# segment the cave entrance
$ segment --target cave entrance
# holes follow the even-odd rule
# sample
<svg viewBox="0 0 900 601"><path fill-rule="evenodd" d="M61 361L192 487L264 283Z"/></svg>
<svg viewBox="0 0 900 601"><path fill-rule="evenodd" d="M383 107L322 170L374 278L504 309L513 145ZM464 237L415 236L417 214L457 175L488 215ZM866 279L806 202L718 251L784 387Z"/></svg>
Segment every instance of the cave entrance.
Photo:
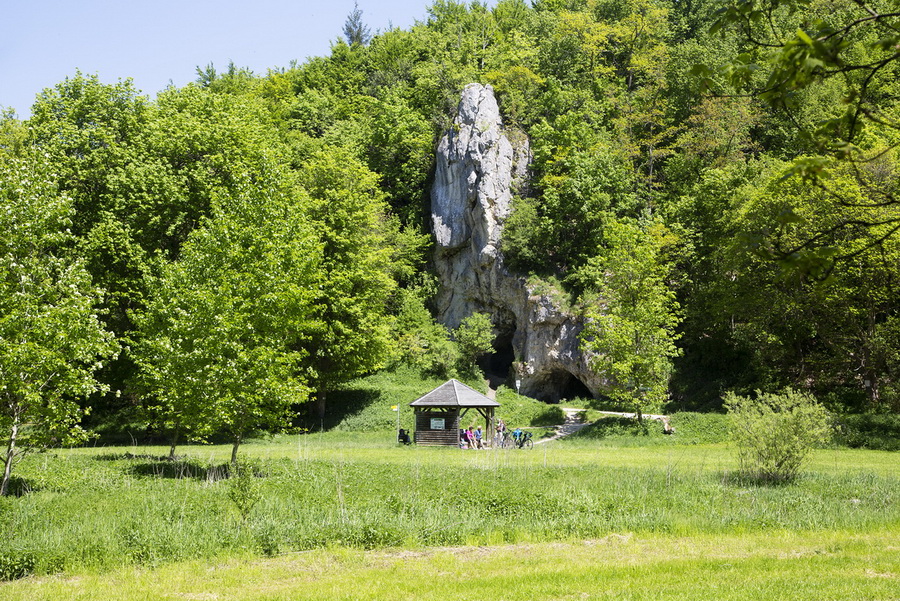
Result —
<svg viewBox="0 0 900 601"><path fill-rule="evenodd" d="M560 399L569 400L578 398L591 399L593 395L586 385L577 377L565 371L561 388L561 392Z"/></svg>
<svg viewBox="0 0 900 601"><path fill-rule="evenodd" d="M491 388L496 388L508 381L511 373L512 365L515 360L515 354L513 346L513 337L515 331L514 327L502 327L492 342L494 352L484 356L478 362L479 366L484 372L491 384Z"/></svg>
<svg viewBox="0 0 900 601"><path fill-rule="evenodd" d="M579 398L592 399L593 395L588 387L578 378L564 369L555 369L542 377L535 388L535 396L543 401L557 403L563 400L569 400Z"/></svg>

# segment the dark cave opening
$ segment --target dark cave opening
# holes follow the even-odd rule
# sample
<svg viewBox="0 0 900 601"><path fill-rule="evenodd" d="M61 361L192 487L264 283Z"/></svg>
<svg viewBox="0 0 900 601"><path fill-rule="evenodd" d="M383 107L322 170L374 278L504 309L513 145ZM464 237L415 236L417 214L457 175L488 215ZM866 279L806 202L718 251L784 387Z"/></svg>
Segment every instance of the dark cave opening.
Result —
<svg viewBox="0 0 900 601"><path fill-rule="evenodd" d="M593 395L586 385L579 379L564 369L555 369L541 377L535 387L533 396L546 402L557 403L563 400L569 400L579 398L592 399Z"/></svg>
<svg viewBox="0 0 900 601"><path fill-rule="evenodd" d="M501 327L492 344L494 352L484 356L478 362L479 366L487 376L494 388L507 382L511 375L512 365L515 360L515 354L513 346L513 337L516 330L514 326Z"/></svg>
<svg viewBox="0 0 900 601"><path fill-rule="evenodd" d="M563 380L560 397L561 400L569 400L577 398L582 398L589 399L593 398L593 394L581 380L568 372L564 372Z"/></svg>

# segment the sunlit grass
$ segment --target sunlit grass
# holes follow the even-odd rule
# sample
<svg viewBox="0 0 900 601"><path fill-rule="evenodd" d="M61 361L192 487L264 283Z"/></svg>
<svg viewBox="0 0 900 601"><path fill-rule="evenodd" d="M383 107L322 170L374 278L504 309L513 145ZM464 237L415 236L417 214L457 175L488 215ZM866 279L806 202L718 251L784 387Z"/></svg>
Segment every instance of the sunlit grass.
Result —
<svg viewBox="0 0 900 601"><path fill-rule="evenodd" d="M407 550L363 551L343 548L319 550L269 559L240 558L171 564L155 569L126 568L108 573L34 578L0 585L0 597L8 601L77 600L215 599L220 600L304 600L373 599L416 600L525 599L535 601L555 599L740 600L897 600L900 592L900 531L893 529L863 534L841 532L797 533L779 531L748 536L651 536L626 533L585 541Z"/></svg>
<svg viewBox="0 0 900 601"><path fill-rule="evenodd" d="M737 463L734 451L728 444L623 446L599 445L590 441L554 441L537 445L531 450L506 449L502 450L470 451L441 447L397 446L392 432L327 432L302 435L282 435L250 441L241 448L241 455L248 458L302 461L317 460L346 460L371 461L404 464L412 460L418 463L456 466L533 465L564 467L599 465L608 467L663 468L717 472L736 469ZM861 471L900 478L900 461L896 452L853 449L824 449L811 452L806 471L836 474ZM231 445L182 445L176 452L181 456L212 463L229 461L231 452ZM130 453L134 455L163 456L170 450L165 446L134 446L125 447L99 447L72 449L64 452L76 455L99 455L111 453Z"/></svg>
<svg viewBox="0 0 900 601"><path fill-rule="evenodd" d="M244 517L230 499L227 466L231 450L229 445L186 445L179 448L180 461L165 461L168 447L137 446L70 449L29 457L18 470L27 494L0 500L0 571L4 557L31 562L28 573L105 571L134 566L161 566L175 562L288 554L326 548L397 549L426 553L430 547L582 541L629 533L636 537L731 537L800 536L842 532L876 536L900 529L900 465L896 453L834 449L814 452L802 477L791 485L768 487L740 481L733 451L725 444L621 446L555 441L527 450L510 449L477 451L396 445L391 434L334 432L251 441L242 447L242 458L256 461L262 476L254 480L261 501Z"/></svg>

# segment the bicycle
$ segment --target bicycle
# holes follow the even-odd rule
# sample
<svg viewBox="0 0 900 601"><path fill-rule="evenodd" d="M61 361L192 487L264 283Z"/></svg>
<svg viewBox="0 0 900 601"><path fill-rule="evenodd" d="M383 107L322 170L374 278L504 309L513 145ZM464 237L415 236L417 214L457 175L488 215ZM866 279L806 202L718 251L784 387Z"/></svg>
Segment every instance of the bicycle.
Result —
<svg viewBox="0 0 900 601"><path fill-rule="evenodd" d="M528 449L532 449L534 444L532 439L533 439L532 432L521 432L519 436L513 436L513 443L515 447L520 449L524 448Z"/></svg>

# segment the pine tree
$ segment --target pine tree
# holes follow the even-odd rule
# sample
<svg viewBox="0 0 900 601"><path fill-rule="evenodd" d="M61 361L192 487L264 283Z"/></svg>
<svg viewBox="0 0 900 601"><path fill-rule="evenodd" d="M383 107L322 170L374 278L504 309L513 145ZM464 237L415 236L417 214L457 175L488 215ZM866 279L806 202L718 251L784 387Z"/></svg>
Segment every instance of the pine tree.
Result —
<svg viewBox="0 0 900 601"><path fill-rule="evenodd" d="M348 16L343 29L344 35L348 44L351 46L358 44L362 46L368 45L372 38L370 30L364 23L362 19L362 12L359 8L358 3L354 3L354 9Z"/></svg>

